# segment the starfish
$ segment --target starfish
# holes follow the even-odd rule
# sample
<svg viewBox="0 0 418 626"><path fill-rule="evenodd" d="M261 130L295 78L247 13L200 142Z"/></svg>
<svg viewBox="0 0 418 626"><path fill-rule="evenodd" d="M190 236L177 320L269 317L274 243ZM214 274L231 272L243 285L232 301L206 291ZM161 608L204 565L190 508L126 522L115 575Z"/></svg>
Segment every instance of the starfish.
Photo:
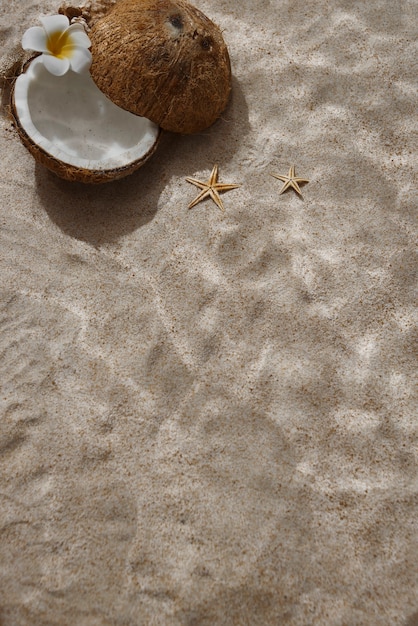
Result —
<svg viewBox="0 0 418 626"><path fill-rule="evenodd" d="M220 197L219 192L228 191L240 187L240 184L223 184L217 182L218 176L218 166L214 165L209 179L206 183L193 178L186 178L186 181L191 183L198 187L202 190L194 200L188 206L189 209L197 205L200 201L209 196L222 211L225 211L224 206Z"/></svg>
<svg viewBox="0 0 418 626"><path fill-rule="evenodd" d="M288 174L286 177L285 175L271 174L274 177L284 182L283 186L279 193L279 195L281 194L289 188L293 188L301 197L303 197L298 183L304 184L309 182L309 180L301 178L295 176L295 166L291 166Z"/></svg>

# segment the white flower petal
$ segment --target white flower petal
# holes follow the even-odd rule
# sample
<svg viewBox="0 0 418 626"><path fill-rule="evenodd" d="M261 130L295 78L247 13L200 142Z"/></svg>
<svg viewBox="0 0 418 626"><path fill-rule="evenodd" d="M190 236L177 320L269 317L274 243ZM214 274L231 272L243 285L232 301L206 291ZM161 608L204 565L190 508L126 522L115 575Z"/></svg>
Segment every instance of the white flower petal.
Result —
<svg viewBox="0 0 418 626"><path fill-rule="evenodd" d="M59 58L49 54L42 55L44 64L47 70L52 74L57 76L61 76L65 74L69 70L70 66L70 61L66 58Z"/></svg>
<svg viewBox="0 0 418 626"><path fill-rule="evenodd" d="M52 34L59 32L64 32L69 26L69 19L64 15L57 14L59 15L53 15L40 18L40 20L46 32L48 37Z"/></svg>
<svg viewBox="0 0 418 626"><path fill-rule="evenodd" d="M80 47L75 49L72 56L70 60L71 69L77 73L81 73L85 71L90 67L92 60L92 56L89 50L85 48Z"/></svg>
<svg viewBox="0 0 418 626"><path fill-rule="evenodd" d="M71 44L87 48L91 47L91 42L89 38L85 32L82 26L78 24L74 24L68 28L67 32L70 36ZM73 27L77 27L79 26L82 28L75 28Z"/></svg>
<svg viewBox="0 0 418 626"><path fill-rule="evenodd" d="M40 27L30 27L24 34L22 40L22 46L24 50L32 50L40 52L44 52L47 48L47 39L46 34L44 29Z"/></svg>

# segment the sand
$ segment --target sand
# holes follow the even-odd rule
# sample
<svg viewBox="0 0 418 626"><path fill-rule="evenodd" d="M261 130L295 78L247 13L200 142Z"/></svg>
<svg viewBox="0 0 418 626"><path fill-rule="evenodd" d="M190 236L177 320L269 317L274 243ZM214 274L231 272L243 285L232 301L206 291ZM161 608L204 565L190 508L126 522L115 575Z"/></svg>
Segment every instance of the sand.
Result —
<svg viewBox="0 0 418 626"><path fill-rule="evenodd" d="M232 104L209 130L194 136L164 135L157 152L143 168L124 180L98 187L67 183L38 165L22 145L3 109L0 138L1 239L0 618L1 626L212 626L418 626L418 490L416 384L416 277L418 6L415 0L311 0L197 0L196 5L221 26L230 51L234 77ZM54 13L60 4L43 0L0 0L0 44L3 57L40 15ZM225 214L209 200L187 210L197 191L185 177L206 179L217 162L220 182L243 184L223 195ZM280 195L282 183L269 174L286 174L291 166L310 183L303 187L303 200L292 190Z"/></svg>

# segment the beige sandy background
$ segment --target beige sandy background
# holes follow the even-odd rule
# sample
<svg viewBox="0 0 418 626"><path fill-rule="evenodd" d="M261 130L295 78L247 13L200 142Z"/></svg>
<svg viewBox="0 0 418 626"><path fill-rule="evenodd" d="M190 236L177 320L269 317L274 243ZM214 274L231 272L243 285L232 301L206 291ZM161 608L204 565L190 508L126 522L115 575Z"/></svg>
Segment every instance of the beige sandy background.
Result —
<svg viewBox="0 0 418 626"><path fill-rule="evenodd" d="M416 381L415 302L416 277L418 4L415 0L241 0L197 0L196 5L221 26L230 51L234 76L232 104L211 129L195 136L164 135L156 155L137 173L117 183L92 187L64 182L37 165L21 144L3 110L0 139L1 238L0 619L1 626L130 626L155 625L418 626L418 505ZM56 12L58 1L0 0L2 56L41 15ZM243 185L223 195L225 214L210 201L186 209L198 190L184 180L188 175L205 180L217 162L221 181ZM308 178L303 200L291 191L279 196L281 185L269 172L286 173L293 163L299 175Z"/></svg>

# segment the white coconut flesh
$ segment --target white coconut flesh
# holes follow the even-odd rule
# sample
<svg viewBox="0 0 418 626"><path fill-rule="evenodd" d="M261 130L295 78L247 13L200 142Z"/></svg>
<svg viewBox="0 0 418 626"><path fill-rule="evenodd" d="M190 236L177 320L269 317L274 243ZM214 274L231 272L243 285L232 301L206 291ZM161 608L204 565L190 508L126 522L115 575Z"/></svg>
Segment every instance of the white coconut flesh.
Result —
<svg viewBox="0 0 418 626"><path fill-rule="evenodd" d="M109 100L98 88L88 73L76 73L70 70L64 76L56 76L48 72L42 63L31 63L27 71L16 79L14 91L14 104L19 123L32 142L56 159L71 166L92 170L109 170L125 167L132 163L145 157L157 141L159 132L159 126L145 118L137 116L122 109Z"/></svg>

